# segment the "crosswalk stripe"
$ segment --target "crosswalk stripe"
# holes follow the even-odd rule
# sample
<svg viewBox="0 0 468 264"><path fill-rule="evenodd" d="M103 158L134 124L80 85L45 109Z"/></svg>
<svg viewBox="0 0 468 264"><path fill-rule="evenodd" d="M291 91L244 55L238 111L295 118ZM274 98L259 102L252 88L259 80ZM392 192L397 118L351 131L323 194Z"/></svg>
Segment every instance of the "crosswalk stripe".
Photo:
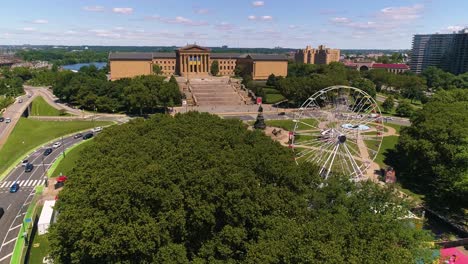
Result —
<svg viewBox="0 0 468 264"><path fill-rule="evenodd" d="M35 186L36 185L36 181L38 180L32 180L31 185L31 186Z"/></svg>
<svg viewBox="0 0 468 264"><path fill-rule="evenodd" d="M25 186L26 186L29 181L29 180L25 181L20 181L20 186L24 187Z"/></svg>
<svg viewBox="0 0 468 264"><path fill-rule="evenodd" d="M35 180L34 184L32 185L35 186L36 186L40 184L40 180Z"/></svg>
<svg viewBox="0 0 468 264"><path fill-rule="evenodd" d="M31 186L33 181L34 180L28 180L27 185L24 186Z"/></svg>
<svg viewBox="0 0 468 264"><path fill-rule="evenodd" d="M9 184L6 184L9 182L3 182L3 183L0 187L1 188L5 187Z"/></svg>

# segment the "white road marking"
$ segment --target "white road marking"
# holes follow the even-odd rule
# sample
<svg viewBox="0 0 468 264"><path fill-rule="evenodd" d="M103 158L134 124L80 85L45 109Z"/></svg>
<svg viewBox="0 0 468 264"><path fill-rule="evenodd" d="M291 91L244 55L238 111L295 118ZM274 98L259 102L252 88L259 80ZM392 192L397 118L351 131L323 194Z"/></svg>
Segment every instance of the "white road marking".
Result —
<svg viewBox="0 0 468 264"><path fill-rule="evenodd" d="M13 230L21 226L23 224L20 224L16 226L9 229L9 231Z"/></svg>
<svg viewBox="0 0 468 264"><path fill-rule="evenodd" d="M23 180L25 181L20 181L20 186L23 187L28 185L26 184L30 181L28 180Z"/></svg>
<svg viewBox="0 0 468 264"><path fill-rule="evenodd" d="M9 204L9 207L8 205L7 210L11 207L11 204Z"/></svg>
<svg viewBox="0 0 468 264"><path fill-rule="evenodd" d="M11 253L0 259L0 262L10 257L13 253L12 251Z"/></svg>
<svg viewBox="0 0 468 264"><path fill-rule="evenodd" d="M4 246L14 241L16 241L17 237L16 237L11 240L2 244Z"/></svg>
<svg viewBox="0 0 468 264"><path fill-rule="evenodd" d="M9 184L6 184L9 182L3 182L3 183L0 187L1 188L5 187Z"/></svg>

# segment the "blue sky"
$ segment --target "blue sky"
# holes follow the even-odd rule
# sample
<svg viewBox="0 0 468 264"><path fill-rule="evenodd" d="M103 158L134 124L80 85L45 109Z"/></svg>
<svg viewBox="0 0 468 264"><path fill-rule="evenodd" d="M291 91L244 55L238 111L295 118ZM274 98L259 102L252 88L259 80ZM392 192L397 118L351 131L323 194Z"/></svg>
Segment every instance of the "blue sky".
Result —
<svg viewBox="0 0 468 264"><path fill-rule="evenodd" d="M195 42L200 45L213 46L227 45L231 47L280 47L300 48L309 45L316 46L320 44L338 48L371 48L388 49L410 48L412 35L420 33L449 32L468 26L468 0L270 0L259 1L243 0L232 1L222 0L75 0L23 0L19 1L3 1L0 10L0 44L103 45L157 46L162 45L172 45L179 46Z"/></svg>

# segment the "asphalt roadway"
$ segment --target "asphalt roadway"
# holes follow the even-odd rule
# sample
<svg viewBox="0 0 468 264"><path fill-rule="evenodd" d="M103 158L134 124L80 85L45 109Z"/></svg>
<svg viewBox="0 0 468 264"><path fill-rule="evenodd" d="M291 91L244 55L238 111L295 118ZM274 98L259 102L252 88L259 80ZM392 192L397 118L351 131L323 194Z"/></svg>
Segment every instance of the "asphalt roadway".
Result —
<svg viewBox="0 0 468 264"><path fill-rule="evenodd" d="M10 261L18 235L26 213L27 209L33 198L35 193L35 186L45 184L45 173L49 168L53 162L59 155L63 155L63 151L75 144L83 140L82 138L74 139L73 136L64 138L61 146L55 149L47 156L43 155L45 149L53 144L47 145L40 148L26 158L34 165L33 171L26 173L20 163L3 181L0 181L0 205L6 212L0 220L0 264L10 263ZM19 182L20 187L17 193L10 193L9 189L13 182Z"/></svg>

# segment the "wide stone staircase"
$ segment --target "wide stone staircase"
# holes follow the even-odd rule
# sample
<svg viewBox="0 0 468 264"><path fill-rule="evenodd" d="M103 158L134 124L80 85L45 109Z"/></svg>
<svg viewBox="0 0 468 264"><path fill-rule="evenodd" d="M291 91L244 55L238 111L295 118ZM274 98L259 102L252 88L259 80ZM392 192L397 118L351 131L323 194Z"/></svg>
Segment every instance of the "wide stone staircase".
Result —
<svg viewBox="0 0 468 264"><path fill-rule="evenodd" d="M232 84L229 78L223 78L209 77L211 78L199 79L190 79L188 86L189 85L193 101L196 105L203 106L212 106L221 105L225 106L240 105L244 105L249 99L244 97L241 92L237 89Z"/></svg>

